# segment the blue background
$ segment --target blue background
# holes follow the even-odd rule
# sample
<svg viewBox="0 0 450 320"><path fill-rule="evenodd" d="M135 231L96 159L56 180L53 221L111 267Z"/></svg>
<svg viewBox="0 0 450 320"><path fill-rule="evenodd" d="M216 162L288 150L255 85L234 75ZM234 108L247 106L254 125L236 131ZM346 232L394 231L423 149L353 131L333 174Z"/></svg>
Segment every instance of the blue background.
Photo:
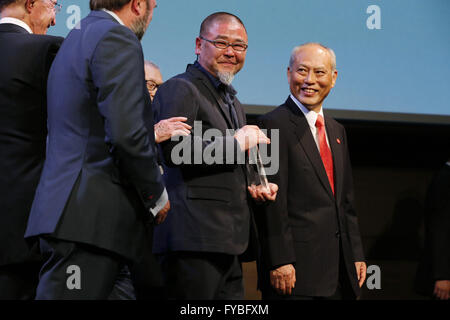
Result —
<svg viewBox="0 0 450 320"><path fill-rule="evenodd" d="M287 0L274 1L262 0L159 0L150 26L142 41L145 57L159 65L165 80L184 71L187 64L194 61L195 38L198 34L201 21L208 15L216 11L227 11L239 16L246 25L249 38L249 47L245 65L233 83L242 102L248 104L276 106L284 102L289 93L286 75L286 70L291 50L295 46L305 42L320 42L334 49L337 57L338 77L336 85L325 102L325 108L352 110L444 115L450 115L450 0ZM70 5L79 5L82 18L89 13L89 0L58 0L64 7L57 17L57 26L50 29L49 34L66 36L69 30L65 23L72 16L66 11ZM370 15L366 11L370 5L378 5L381 10L381 30L369 30L365 24Z"/></svg>

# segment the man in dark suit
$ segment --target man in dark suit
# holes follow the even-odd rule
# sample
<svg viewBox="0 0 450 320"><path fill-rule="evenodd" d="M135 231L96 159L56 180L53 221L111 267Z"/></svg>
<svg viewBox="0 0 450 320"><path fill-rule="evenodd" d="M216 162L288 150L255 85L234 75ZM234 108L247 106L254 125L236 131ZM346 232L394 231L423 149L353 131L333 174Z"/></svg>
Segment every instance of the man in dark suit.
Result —
<svg viewBox="0 0 450 320"><path fill-rule="evenodd" d="M334 51L319 44L306 44L293 49L287 73L291 94L283 105L260 118L260 127L272 130L279 130L279 172L268 179L278 185L280 193L275 202L264 205L264 214L258 215L258 228L262 250L262 256L259 262L259 279L264 299L278 299L351 298L359 295L360 288L365 278L366 269L357 219L353 204L352 177L345 130L342 126L332 119L323 115L322 103L334 85L337 77Z"/></svg>
<svg viewBox="0 0 450 320"><path fill-rule="evenodd" d="M220 12L208 16L202 23L195 51L199 59L193 64L188 65L186 72L168 80L159 89L155 97L155 107L159 113L159 119L166 119L175 116L185 116L194 133L179 142L171 140L161 144L166 164L164 177L168 188L172 211L166 221L155 229L154 253L162 255L162 269L170 299L243 299L242 271L239 257L248 249L251 225L252 227L247 190L249 183L247 165L237 163L237 158L243 159L244 152L258 143L269 143L267 137L255 126L247 126L244 111L231 84L234 76L244 65L247 46L247 34L241 19L228 13ZM270 190L265 193L266 200L276 197L276 186L272 185ZM235 134L227 133L227 129L239 129ZM185 145L185 150L179 151Z"/></svg>
<svg viewBox="0 0 450 320"><path fill-rule="evenodd" d="M433 179L428 189L425 204L425 242L423 255L417 271L417 276L415 286L417 292L441 300L446 300L450 299L450 203L450 158L447 162L438 172Z"/></svg>
<svg viewBox="0 0 450 320"><path fill-rule="evenodd" d="M38 280L38 273L42 262L39 255L28 247L24 239L24 234L35 190L39 180L45 156L47 130L46 125L46 93L48 72L63 38L44 35L49 27L55 23L55 5L50 1L10 0L0 0L0 71L0 208L0 299L33 299Z"/></svg>
<svg viewBox="0 0 450 320"><path fill-rule="evenodd" d="M140 256L144 242L144 223L154 217L160 223L169 209L167 194L155 159L154 144L154 133L147 129L143 116L151 117L151 104L144 80L144 63L142 49L139 41L150 23L155 5L155 0L91 0L90 4L92 11L67 37L54 61L48 80L48 146L43 172L35 195L25 236L29 238L39 237L40 248L46 258L46 262L41 270L36 299L107 299L113 291L116 281L125 267Z"/></svg>

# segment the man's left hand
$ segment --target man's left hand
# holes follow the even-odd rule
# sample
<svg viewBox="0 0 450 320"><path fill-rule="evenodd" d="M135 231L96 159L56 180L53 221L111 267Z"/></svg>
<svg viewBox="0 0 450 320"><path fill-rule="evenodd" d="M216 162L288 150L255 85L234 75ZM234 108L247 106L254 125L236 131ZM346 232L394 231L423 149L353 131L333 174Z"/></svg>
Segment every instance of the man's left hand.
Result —
<svg viewBox="0 0 450 320"><path fill-rule="evenodd" d="M248 190L254 200L264 202L267 200L271 201L275 201L277 195L278 187L277 185L273 183L269 183L269 188L266 188L261 185L256 186L253 184L250 186L248 186Z"/></svg>
<svg viewBox="0 0 450 320"><path fill-rule="evenodd" d="M366 278L367 267L365 262L355 262L356 272L359 283L359 287L362 287Z"/></svg>

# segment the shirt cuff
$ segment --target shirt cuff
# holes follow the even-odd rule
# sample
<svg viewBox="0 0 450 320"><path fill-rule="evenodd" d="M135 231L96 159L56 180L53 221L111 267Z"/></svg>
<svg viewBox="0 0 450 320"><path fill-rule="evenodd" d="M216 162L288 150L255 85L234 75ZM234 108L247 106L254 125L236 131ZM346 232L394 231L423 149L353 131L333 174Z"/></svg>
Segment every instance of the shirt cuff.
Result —
<svg viewBox="0 0 450 320"><path fill-rule="evenodd" d="M157 201L155 207L151 208L150 209L149 211L154 215L152 216L156 216L160 210L164 208L168 201L169 200L167 191L164 189L163 193Z"/></svg>

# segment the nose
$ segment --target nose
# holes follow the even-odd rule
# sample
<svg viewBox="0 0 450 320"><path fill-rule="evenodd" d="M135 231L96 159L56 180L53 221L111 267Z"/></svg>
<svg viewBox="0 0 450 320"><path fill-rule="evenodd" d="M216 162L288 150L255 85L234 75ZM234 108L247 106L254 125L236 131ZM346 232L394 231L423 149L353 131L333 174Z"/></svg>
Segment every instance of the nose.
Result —
<svg viewBox="0 0 450 320"><path fill-rule="evenodd" d="M315 74L313 70L310 70L307 75L305 79L305 83L310 84L315 83L316 79Z"/></svg>
<svg viewBox="0 0 450 320"><path fill-rule="evenodd" d="M233 50L232 46L228 46L225 50L224 55L229 56L234 56L235 54L234 50Z"/></svg>

